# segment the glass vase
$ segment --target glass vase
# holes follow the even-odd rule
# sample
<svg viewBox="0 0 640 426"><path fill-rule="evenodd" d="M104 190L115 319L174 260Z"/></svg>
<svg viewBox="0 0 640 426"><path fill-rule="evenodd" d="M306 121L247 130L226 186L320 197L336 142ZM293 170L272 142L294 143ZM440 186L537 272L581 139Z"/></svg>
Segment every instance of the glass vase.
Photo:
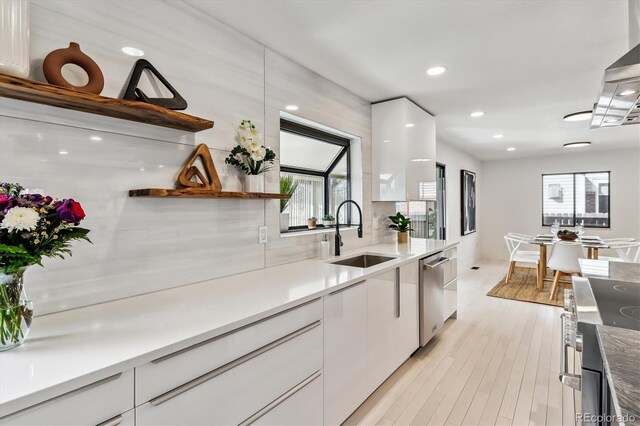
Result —
<svg viewBox="0 0 640 426"><path fill-rule="evenodd" d="M29 331L33 316L33 308L32 301L27 298L23 283L23 276L26 268L23 268L14 273L7 273L0 271L0 351L8 350L18 346L23 342Z"/></svg>

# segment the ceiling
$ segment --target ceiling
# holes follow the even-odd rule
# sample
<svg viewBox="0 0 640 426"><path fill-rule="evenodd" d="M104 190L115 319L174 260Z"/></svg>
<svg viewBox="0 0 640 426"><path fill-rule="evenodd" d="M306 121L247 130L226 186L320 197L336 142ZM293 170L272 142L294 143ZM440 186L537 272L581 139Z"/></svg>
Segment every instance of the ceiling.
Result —
<svg viewBox="0 0 640 426"><path fill-rule="evenodd" d="M604 69L629 50L628 0L468 0L391 1L283 0L242 0L224 1L184 0L190 4L370 101L407 96L436 116L438 139L458 147L483 160L535 155L562 153L562 143L587 140L593 145L579 150L600 150L640 145L640 125L590 130L588 121L569 123L562 121L564 114L592 108L599 89ZM440 76L428 77L424 71L433 65L447 65L448 71ZM485 111L484 117L470 118L472 111ZM493 134L504 134L503 139L494 139ZM507 152L506 147L515 147L517 151Z"/></svg>

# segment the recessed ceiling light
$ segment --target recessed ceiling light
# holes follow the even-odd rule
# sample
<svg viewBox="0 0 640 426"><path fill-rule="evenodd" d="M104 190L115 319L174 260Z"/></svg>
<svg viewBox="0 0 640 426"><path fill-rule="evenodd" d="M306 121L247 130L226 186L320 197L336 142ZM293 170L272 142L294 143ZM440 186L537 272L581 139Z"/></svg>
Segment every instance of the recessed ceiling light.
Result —
<svg viewBox="0 0 640 426"><path fill-rule="evenodd" d="M144 172L146 170L144 168L140 168L140 172Z"/></svg>
<svg viewBox="0 0 640 426"><path fill-rule="evenodd" d="M472 117L480 117L484 115L484 112L480 111L475 111L477 112L473 112L469 115Z"/></svg>
<svg viewBox="0 0 640 426"><path fill-rule="evenodd" d="M592 142L584 141L583 142L579 142L565 143L563 146L563 147L568 148L573 148L589 146L591 143Z"/></svg>
<svg viewBox="0 0 640 426"><path fill-rule="evenodd" d="M133 47L131 47L127 46L129 47L124 47L120 50L124 53L130 56L137 57L143 56L144 52L140 49Z"/></svg>
<svg viewBox="0 0 640 426"><path fill-rule="evenodd" d="M498 139L500 139L504 137L504 135L502 134L495 134L494 133L493 138Z"/></svg>
<svg viewBox="0 0 640 426"><path fill-rule="evenodd" d="M619 122L619 119L609 119L605 120L605 123L614 123Z"/></svg>
<svg viewBox="0 0 640 426"><path fill-rule="evenodd" d="M69 153L66 151L59 151L59 154L62 155L66 155Z"/></svg>
<svg viewBox="0 0 640 426"><path fill-rule="evenodd" d="M407 128L414 127L414 124L412 123L408 123L405 125Z"/></svg>
<svg viewBox="0 0 640 426"><path fill-rule="evenodd" d="M392 141L388 140L383 140L383 143L389 143Z"/></svg>
<svg viewBox="0 0 640 426"><path fill-rule="evenodd" d="M159 168L163 168L164 166L161 164L158 165Z"/></svg>
<svg viewBox="0 0 640 426"><path fill-rule="evenodd" d="M592 111L588 110L589 111L582 111L569 114L563 117L563 120L566 121L572 122L577 121L583 121L590 120L592 116Z"/></svg>
<svg viewBox="0 0 640 426"><path fill-rule="evenodd" d="M298 106L294 105L288 105L284 108L289 111L296 111L300 108Z"/></svg>
<svg viewBox="0 0 640 426"><path fill-rule="evenodd" d="M516 148L514 147L508 147L506 150L511 152L516 150Z"/></svg>
<svg viewBox="0 0 640 426"><path fill-rule="evenodd" d="M101 141L102 139L101 137L97 136L91 136L90 139L94 141Z"/></svg>
<svg viewBox="0 0 640 426"><path fill-rule="evenodd" d="M431 159L425 158L417 158L415 159L410 160L413 162L426 162L431 161Z"/></svg>
<svg viewBox="0 0 640 426"><path fill-rule="evenodd" d="M621 96L627 96L632 95L638 92L635 90L625 90L618 95Z"/></svg>
<svg viewBox="0 0 640 426"><path fill-rule="evenodd" d="M435 66L427 69L427 71L426 71L429 76L433 76L440 75L447 71L447 67L445 66Z"/></svg>

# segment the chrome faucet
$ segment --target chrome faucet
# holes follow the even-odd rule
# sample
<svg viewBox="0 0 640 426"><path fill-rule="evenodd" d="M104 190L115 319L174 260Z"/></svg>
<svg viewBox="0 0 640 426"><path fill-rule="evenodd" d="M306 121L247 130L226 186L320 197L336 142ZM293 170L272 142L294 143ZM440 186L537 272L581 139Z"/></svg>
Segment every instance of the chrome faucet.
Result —
<svg viewBox="0 0 640 426"><path fill-rule="evenodd" d="M339 230L340 223L339 222L339 213L342 206L347 203L351 203L356 206L359 214L358 237L361 238L363 237L362 224L362 212L360 207L355 201L351 200L346 200L339 205L336 211L335 218L336 216L336 224L335 245L334 256L340 256L340 247L343 245L341 236Z"/></svg>

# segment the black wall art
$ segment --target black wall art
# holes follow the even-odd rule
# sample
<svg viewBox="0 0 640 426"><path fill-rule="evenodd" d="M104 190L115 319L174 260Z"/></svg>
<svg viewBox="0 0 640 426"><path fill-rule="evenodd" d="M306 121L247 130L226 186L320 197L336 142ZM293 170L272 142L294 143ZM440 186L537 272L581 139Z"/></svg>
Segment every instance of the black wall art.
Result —
<svg viewBox="0 0 640 426"><path fill-rule="evenodd" d="M467 235L476 232L476 173L466 170L461 170L461 235Z"/></svg>

